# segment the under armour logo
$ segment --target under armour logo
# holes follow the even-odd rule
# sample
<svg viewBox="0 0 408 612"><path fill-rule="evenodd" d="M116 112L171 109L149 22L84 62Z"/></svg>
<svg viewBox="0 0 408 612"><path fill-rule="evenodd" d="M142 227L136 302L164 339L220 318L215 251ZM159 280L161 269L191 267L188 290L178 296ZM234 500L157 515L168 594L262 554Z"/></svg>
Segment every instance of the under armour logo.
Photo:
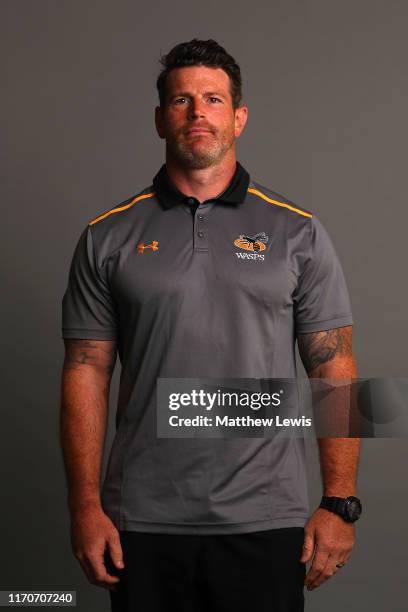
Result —
<svg viewBox="0 0 408 612"><path fill-rule="evenodd" d="M159 247L159 242L157 241L152 241L151 243L146 245L143 243L139 243L137 246L137 250L139 254L143 254L146 249L150 249L153 251L158 251Z"/></svg>

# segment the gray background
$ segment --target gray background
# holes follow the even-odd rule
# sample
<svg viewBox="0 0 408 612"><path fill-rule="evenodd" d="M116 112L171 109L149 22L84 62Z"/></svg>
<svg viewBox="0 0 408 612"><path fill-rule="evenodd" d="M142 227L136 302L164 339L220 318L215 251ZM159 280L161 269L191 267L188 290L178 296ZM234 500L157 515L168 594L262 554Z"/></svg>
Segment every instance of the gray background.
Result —
<svg viewBox="0 0 408 612"><path fill-rule="evenodd" d="M70 550L64 479L58 440L59 380L64 348L60 335L60 307L74 246L86 222L148 185L164 158L163 142L156 136L153 119L158 58L176 43L196 37L217 39L241 65L244 82L244 101L250 108L248 124L238 146L238 157L255 179L318 214L331 235L341 259L350 290L355 318L355 347L361 376L406 376L406 260L407 30L408 5L405 1L343 0L244 2L163 2L53 0L1 1L1 55L3 66L2 121L7 148L2 160L2 263L3 308L1 477L2 481L0 589L77 589L79 611L108 611L108 593L88 584ZM365 440L359 478L359 492L364 504L365 515L357 526L357 541L350 564L320 589L306 594L308 610L403 611L406 570L406 461L408 440ZM308 445L311 503L316 505L321 493L315 445ZM116 395L118 369L111 396Z"/></svg>

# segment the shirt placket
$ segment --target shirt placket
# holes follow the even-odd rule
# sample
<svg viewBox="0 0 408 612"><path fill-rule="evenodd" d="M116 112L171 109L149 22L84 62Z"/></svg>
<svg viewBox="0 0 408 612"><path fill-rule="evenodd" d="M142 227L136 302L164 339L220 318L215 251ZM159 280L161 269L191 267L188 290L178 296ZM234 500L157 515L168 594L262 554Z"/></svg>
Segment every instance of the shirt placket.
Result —
<svg viewBox="0 0 408 612"><path fill-rule="evenodd" d="M214 204L213 201L209 200L198 204L198 201L194 198L189 198L187 201L189 212L192 212L191 207L195 206L196 209L193 215L193 248L194 252L208 252L209 248L209 231L208 216Z"/></svg>

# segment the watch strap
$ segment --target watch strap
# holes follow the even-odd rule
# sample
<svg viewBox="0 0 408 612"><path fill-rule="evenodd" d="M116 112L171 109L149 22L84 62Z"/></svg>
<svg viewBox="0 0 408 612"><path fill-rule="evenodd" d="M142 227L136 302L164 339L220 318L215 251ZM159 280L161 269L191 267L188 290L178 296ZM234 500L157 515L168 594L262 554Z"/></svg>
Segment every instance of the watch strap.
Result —
<svg viewBox="0 0 408 612"><path fill-rule="evenodd" d="M347 499L333 496L323 496L321 501L320 506L321 507L337 514L344 517L344 513L347 501Z"/></svg>

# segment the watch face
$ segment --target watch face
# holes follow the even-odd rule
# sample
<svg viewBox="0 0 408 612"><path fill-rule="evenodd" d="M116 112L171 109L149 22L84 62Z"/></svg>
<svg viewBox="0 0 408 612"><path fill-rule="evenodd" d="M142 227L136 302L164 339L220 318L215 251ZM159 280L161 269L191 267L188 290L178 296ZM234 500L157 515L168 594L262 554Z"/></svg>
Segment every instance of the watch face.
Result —
<svg viewBox="0 0 408 612"><path fill-rule="evenodd" d="M360 517L362 508L361 509L361 504L357 497L353 497L347 498L347 503L345 508L345 512L349 521L352 522L356 521Z"/></svg>

